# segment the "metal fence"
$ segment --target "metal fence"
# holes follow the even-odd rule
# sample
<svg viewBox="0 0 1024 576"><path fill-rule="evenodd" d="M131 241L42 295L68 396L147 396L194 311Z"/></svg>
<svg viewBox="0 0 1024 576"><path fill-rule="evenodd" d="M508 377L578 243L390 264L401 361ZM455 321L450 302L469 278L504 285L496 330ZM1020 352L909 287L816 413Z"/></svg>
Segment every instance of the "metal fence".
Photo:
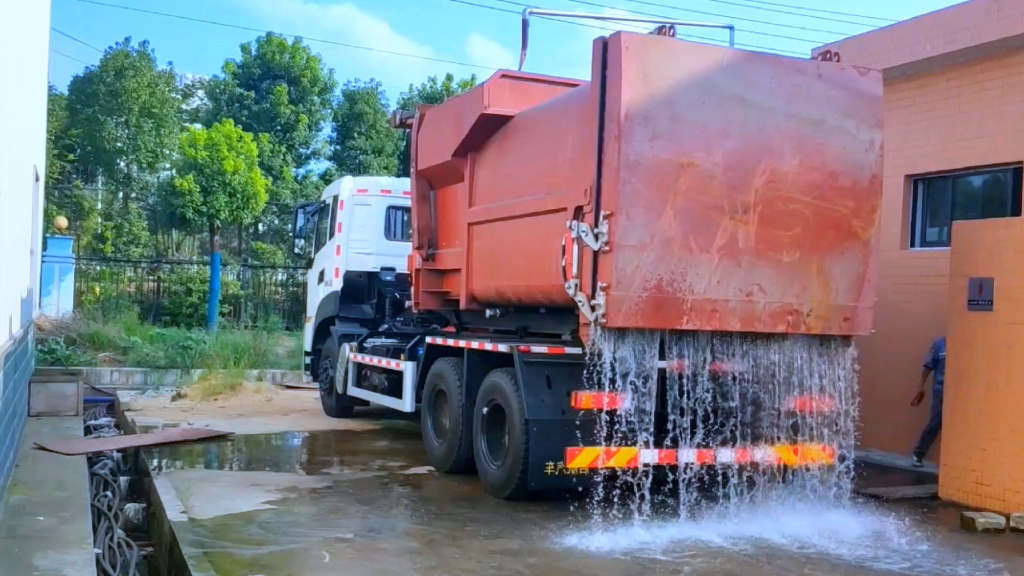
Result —
<svg viewBox="0 0 1024 576"><path fill-rule="evenodd" d="M75 309L110 316L134 308L144 320L156 324L182 326L202 326L205 322L209 275L209 262L174 260L134 260L111 258L79 257L76 262L75 285ZM248 265L222 265L221 318L240 326L249 326L279 322L288 330L302 330L305 312L306 270L300 267L279 267Z"/></svg>

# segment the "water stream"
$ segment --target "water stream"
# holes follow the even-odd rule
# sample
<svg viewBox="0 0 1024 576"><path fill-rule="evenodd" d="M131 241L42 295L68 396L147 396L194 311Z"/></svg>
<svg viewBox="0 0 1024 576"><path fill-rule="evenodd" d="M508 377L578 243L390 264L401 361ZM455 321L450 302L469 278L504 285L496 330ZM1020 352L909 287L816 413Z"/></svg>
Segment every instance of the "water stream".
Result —
<svg viewBox="0 0 1024 576"><path fill-rule="evenodd" d="M758 557L763 563L756 573L791 573L781 567L797 556L807 562L833 562L834 574L895 573L926 576L1009 574L1004 566L971 551L950 549L942 533L922 529L921 521L856 500L852 495L855 473L853 452L858 415L856 350L850 338L701 332L665 332L603 329L594 334L589 344L587 377L593 389L628 397L626 407L600 415L597 425L598 444L608 448L627 447L701 450L718 458L732 454L727 448L790 445L829 447L838 458L829 466L795 466L724 463L670 467L645 466L632 470L602 471L587 503L589 523L558 538L560 545L608 557L650 558L679 563L698 573L735 573L724 568L740 557Z"/></svg>
<svg viewBox="0 0 1024 576"><path fill-rule="evenodd" d="M588 377L596 390L624 395L628 406L599 416L597 441L607 447L665 448L699 450L702 454L721 448L739 448L746 460L752 452L780 445L795 445L806 451L822 447L839 455L852 454L857 417L856 352L850 338L695 332L665 332L607 329L596 332L590 344ZM681 517L759 504L846 502L852 491L853 459L840 457L832 466L783 466L779 464L694 464L668 468L654 467L602 473L592 496L592 511L597 521L646 520L669 509ZM715 454L718 459L741 458L741 452L725 450ZM794 412L795 403L803 403L804 413ZM665 369L659 373L659 357L665 358Z"/></svg>

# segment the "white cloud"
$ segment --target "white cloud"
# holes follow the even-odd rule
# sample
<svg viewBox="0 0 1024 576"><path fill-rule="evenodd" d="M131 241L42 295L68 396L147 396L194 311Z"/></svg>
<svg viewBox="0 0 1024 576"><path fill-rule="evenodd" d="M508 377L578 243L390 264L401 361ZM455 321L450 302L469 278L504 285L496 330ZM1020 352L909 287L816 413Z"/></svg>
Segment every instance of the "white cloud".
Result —
<svg viewBox="0 0 1024 576"><path fill-rule="evenodd" d="M467 38L465 44L465 50L469 63L492 68L515 69L518 65L518 57L511 51L495 40L473 31Z"/></svg>
<svg viewBox="0 0 1024 576"><path fill-rule="evenodd" d="M239 4L253 13L269 28L285 33L300 31L307 37L364 47L372 50L364 50L306 40L314 50L322 55L327 65L335 69L340 82L352 78L368 79L372 77L381 81L393 101L398 95L398 91L407 87L410 82L419 82L432 74L444 74L446 64L394 54L398 53L426 57L437 57L433 48L410 38L394 30L388 22L364 11L350 3L338 4L318 4L305 0L239 0Z"/></svg>

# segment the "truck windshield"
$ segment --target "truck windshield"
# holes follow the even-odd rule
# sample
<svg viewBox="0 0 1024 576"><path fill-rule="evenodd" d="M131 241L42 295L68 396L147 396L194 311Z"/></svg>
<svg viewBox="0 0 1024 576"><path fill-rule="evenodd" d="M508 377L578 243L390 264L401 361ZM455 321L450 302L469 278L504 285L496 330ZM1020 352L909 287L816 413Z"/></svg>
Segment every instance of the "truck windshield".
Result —
<svg viewBox="0 0 1024 576"><path fill-rule="evenodd" d="M314 243L314 254L318 253L326 244L328 239L328 233L330 225L330 205L325 201L320 204L316 225L316 231Z"/></svg>
<svg viewBox="0 0 1024 576"><path fill-rule="evenodd" d="M390 206L386 207L384 234L387 241L406 242L411 241L412 234L411 211L410 207L394 206Z"/></svg>

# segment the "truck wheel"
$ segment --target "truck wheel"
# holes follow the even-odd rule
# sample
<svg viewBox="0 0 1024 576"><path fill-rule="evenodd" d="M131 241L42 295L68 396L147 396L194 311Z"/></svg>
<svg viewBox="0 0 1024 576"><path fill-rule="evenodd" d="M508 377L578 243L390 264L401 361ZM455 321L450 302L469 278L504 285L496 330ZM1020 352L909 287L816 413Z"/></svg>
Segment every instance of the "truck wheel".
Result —
<svg viewBox="0 0 1024 576"><path fill-rule="evenodd" d="M338 378L346 378L348 358L348 345L339 346L336 338L332 336L324 343L318 367L318 384L322 408L326 415L333 418L350 418L354 412L354 406L350 397L344 394L339 393L337 388Z"/></svg>
<svg viewBox="0 0 1024 576"><path fill-rule="evenodd" d="M430 463L440 472L457 474L471 472L473 468L472 427L469 404L466 400L462 364L457 358L443 357L434 362L426 376L421 405L421 428L424 446Z"/></svg>
<svg viewBox="0 0 1024 576"><path fill-rule="evenodd" d="M508 367L491 371L483 380L476 400L473 419L474 452L479 476L487 493L499 499L514 500L524 499L528 494L528 456L527 425L518 384L513 370Z"/></svg>

